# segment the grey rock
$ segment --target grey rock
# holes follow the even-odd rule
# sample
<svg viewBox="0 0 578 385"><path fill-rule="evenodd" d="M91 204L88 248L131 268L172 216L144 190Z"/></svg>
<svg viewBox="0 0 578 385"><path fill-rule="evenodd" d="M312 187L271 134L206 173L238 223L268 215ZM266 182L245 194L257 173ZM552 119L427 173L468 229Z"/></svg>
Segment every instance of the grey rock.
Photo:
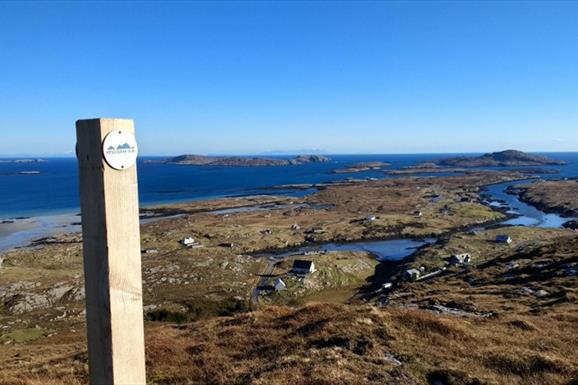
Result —
<svg viewBox="0 0 578 385"><path fill-rule="evenodd" d="M535 291L534 294L535 296L540 298L543 297L548 296L549 294L548 292L542 289Z"/></svg>
<svg viewBox="0 0 578 385"><path fill-rule="evenodd" d="M395 366L400 366L403 364L397 359L396 359L394 355L390 353L386 353L384 359L389 362Z"/></svg>
<svg viewBox="0 0 578 385"><path fill-rule="evenodd" d="M535 291L532 289L527 287L523 287L519 289L519 291L520 293L525 294L533 295Z"/></svg>
<svg viewBox="0 0 578 385"><path fill-rule="evenodd" d="M33 293L24 293L22 294L16 294L6 301L4 305L7 311L13 314L22 314L33 310L46 308L50 306L51 302L46 295Z"/></svg>

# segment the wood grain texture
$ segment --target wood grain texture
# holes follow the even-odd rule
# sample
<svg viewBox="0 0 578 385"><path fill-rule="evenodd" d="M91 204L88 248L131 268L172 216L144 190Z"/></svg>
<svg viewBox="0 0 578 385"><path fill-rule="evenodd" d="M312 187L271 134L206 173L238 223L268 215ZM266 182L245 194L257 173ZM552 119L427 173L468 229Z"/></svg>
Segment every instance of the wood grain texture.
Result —
<svg viewBox="0 0 578 385"><path fill-rule="evenodd" d="M142 288L138 195L136 164L125 170L114 170L103 160L102 141L111 130L120 129L134 133L134 122L127 119L93 119L77 121L77 153L79 164L83 241L89 359L90 384L139 385L146 384L142 298Z"/></svg>

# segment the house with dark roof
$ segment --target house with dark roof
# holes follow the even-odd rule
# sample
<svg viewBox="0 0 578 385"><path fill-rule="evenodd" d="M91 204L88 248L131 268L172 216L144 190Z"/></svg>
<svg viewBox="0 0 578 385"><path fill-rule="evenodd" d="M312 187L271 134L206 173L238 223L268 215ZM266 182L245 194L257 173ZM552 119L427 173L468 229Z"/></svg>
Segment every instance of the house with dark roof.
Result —
<svg viewBox="0 0 578 385"><path fill-rule="evenodd" d="M499 243L506 244L510 244L513 242L512 238L508 235L499 235L497 236L496 237L496 242Z"/></svg>
<svg viewBox="0 0 578 385"><path fill-rule="evenodd" d="M312 273L316 271L315 268L313 261L307 260L295 260L293 263L292 269L291 269L290 273L296 275L301 276L305 276Z"/></svg>

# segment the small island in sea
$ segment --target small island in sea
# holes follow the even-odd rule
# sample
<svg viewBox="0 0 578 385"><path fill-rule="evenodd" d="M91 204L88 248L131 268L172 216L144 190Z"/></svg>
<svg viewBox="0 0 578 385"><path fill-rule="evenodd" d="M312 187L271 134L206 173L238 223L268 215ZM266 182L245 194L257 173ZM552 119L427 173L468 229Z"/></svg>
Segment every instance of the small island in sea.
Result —
<svg viewBox="0 0 578 385"><path fill-rule="evenodd" d="M565 161L552 159L548 157L539 155L531 154L516 150L506 150L504 151L489 153L476 157L456 157L439 159L427 162L428 165L432 165L452 167L508 167L531 166L562 165L568 164Z"/></svg>
<svg viewBox="0 0 578 385"><path fill-rule="evenodd" d="M391 163L375 161L376 162L363 162L357 163L351 166L346 168L338 169L334 170L333 173L338 174L350 173L354 173L368 171L372 171L379 170L384 167L391 166Z"/></svg>
<svg viewBox="0 0 578 385"><path fill-rule="evenodd" d="M182 155L178 156L161 160L147 160L146 163L180 164L178 165L212 166L228 166L245 167L268 166L276 166L297 165L311 163L323 163L328 162L332 159L319 155L300 155L288 160L282 159L276 159L257 157L225 156Z"/></svg>

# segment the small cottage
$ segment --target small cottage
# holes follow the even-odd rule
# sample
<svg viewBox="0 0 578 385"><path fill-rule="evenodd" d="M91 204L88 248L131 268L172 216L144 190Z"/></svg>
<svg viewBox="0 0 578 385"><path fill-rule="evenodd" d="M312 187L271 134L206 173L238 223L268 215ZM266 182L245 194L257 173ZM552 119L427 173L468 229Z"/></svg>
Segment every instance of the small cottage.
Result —
<svg viewBox="0 0 578 385"><path fill-rule="evenodd" d="M499 235L497 236L496 237L496 241L497 243L506 244L510 244L513 242L512 238L508 235Z"/></svg>
<svg viewBox="0 0 578 385"><path fill-rule="evenodd" d="M273 283L273 287L275 291L278 291L287 290L287 286L285 282L281 279L280 278L276 278Z"/></svg>
<svg viewBox="0 0 578 385"><path fill-rule="evenodd" d="M188 246L194 244L195 244L195 242L194 238L190 237L187 237L182 240L181 241L182 244L186 246Z"/></svg>
<svg viewBox="0 0 578 385"><path fill-rule="evenodd" d="M142 251L143 254L155 254L159 253L159 249L157 248L147 248Z"/></svg>
<svg viewBox="0 0 578 385"><path fill-rule="evenodd" d="M421 218L423 215L422 211L414 211L414 213L413 213L416 218Z"/></svg>
<svg viewBox="0 0 578 385"><path fill-rule="evenodd" d="M404 274L404 278L409 281L413 281L417 280L420 276L421 274L420 270L416 269L408 269L410 270L406 270Z"/></svg>
<svg viewBox="0 0 578 385"><path fill-rule="evenodd" d="M293 274L300 276L305 276L312 273L316 271L315 268L313 261L307 260L295 260L293 263L292 269L291 269L290 273Z"/></svg>
<svg viewBox="0 0 578 385"><path fill-rule="evenodd" d="M378 218L374 215L369 215L371 216L366 217L366 221L371 222L375 221Z"/></svg>
<svg viewBox="0 0 578 385"><path fill-rule="evenodd" d="M470 254L464 253L466 254L456 254L451 256L450 260L450 264L455 265L467 264L471 263L471 259L472 259Z"/></svg>

